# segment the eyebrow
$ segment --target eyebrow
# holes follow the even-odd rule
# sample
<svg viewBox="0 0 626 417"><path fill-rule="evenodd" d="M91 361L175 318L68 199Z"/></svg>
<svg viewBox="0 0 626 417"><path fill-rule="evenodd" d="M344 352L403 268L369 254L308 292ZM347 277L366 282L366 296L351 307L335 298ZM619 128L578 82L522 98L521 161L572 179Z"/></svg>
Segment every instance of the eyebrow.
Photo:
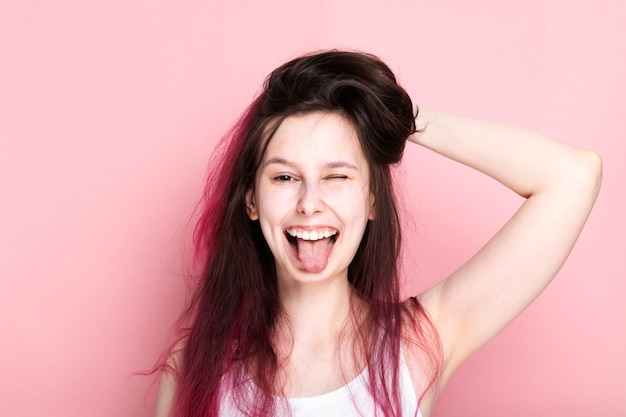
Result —
<svg viewBox="0 0 626 417"><path fill-rule="evenodd" d="M334 161L328 163L323 166L326 168L345 168L357 171L360 169L352 163L345 161ZM295 168L299 167L296 164L283 158L277 157L273 157L268 160L263 164L263 168L273 164L286 165Z"/></svg>

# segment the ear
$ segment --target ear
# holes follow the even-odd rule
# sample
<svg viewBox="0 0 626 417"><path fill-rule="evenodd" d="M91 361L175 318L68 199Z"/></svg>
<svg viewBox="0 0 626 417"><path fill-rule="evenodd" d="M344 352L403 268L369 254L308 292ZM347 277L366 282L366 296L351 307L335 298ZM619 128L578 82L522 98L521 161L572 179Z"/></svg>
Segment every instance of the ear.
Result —
<svg viewBox="0 0 626 417"><path fill-rule="evenodd" d="M257 211L254 197L254 193L252 189L249 189L246 193L246 210L248 215L250 219L254 221L258 220L258 215Z"/></svg>
<svg viewBox="0 0 626 417"><path fill-rule="evenodd" d="M374 221L375 219L376 221L375 199L375 198L373 194L370 194L370 210L368 218L368 220Z"/></svg>

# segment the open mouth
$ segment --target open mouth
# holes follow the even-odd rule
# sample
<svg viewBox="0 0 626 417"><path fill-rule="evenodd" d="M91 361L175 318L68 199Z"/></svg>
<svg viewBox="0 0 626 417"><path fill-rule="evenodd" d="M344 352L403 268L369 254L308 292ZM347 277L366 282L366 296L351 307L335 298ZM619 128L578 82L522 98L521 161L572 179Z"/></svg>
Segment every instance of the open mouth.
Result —
<svg viewBox="0 0 626 417"><path fill-rule="evenodd" d="M312 243L321 244L326 240L328 249L332 247L336 241L338 236L338 231L330 228L323 228L318 230L308 231L293 229L289 229L285 231L285 235L290 244L298 254L299 252L299 241L304 241Z"/></svg>

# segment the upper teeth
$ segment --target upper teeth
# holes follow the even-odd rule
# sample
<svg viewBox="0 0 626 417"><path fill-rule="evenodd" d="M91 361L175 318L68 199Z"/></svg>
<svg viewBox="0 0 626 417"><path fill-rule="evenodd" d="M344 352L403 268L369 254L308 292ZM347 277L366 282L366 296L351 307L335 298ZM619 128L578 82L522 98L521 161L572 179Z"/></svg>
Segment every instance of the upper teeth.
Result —
<svg viewBox="0 0 626 417"><path fill-rule="evenodd" d="M336 235L337 231L332 229L322 229L310 231L305 231L293 229L288 229L287 232L290 236L298 238L304 240L318 240L330 237Z"/></svg>

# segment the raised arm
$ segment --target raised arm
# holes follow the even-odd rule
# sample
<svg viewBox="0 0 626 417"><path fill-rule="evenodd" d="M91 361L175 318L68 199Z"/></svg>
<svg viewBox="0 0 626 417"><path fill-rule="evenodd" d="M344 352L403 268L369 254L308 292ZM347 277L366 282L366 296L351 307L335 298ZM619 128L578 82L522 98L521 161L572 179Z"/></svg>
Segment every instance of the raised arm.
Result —
<svg viewBox="0 0 626 417"><path fill-rule="evenodd" d="M429 110L420 110L417 122L418 127L425 126L420 132L411 136L409 140L489 175L526 199L518 211L484 247L454 273L420 295L420 300L428 311L440 335L444 351L443 382L470 355L499 332L526 308L551 281L565 261L582 229L597 196L601 181L602 163L598 154L556 141L534 132L512 126L476 120Z"/></svg>

